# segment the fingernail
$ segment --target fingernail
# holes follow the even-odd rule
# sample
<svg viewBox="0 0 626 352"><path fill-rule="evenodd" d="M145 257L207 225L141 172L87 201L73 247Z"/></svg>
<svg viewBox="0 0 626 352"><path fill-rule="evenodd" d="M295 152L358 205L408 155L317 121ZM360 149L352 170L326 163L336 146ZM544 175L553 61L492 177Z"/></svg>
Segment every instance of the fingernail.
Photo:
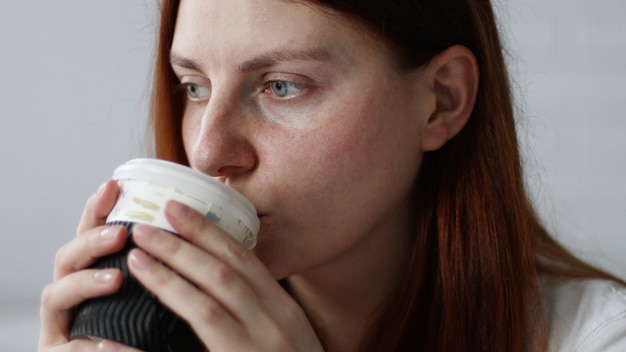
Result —
<svg viewBox="0 0 626 352"><path fill-rule="evenodd" d="M118 271L114 269L113 270L109 269L107 270L100 270L95 272L94 276L94 280L99 283L108 283L112 281L116 278Z"/></svg>
<svg viewBox="0 0 626 352"><path fill-rule="evenodd" d="M100 233L100 237L104 239L108 239L112 238L115 233L114 229L110 227L106 227L108 228L104 228Z"/></svg>
<svg viewBox="0 0 626 352"><path fill-rule="evenodd" d="M129 264L142 271L149 269L155 262L152 258L140 250L133 250L129 255Z"/></svg>
<svg viewBox="0 0 626 352"><path fill-rule="evenodd" d="M167 205L166 208L166 212L171 216L176 219L183 219L189 215L191 211L191 208L179 202L174 201L170 201Z"/></svg>
<svg viewBox="0 0 626 352"><path fill-rule="evenodd" d="M159 236L159 232L156 228L149 226L141 224L137 224L133 229L133 235L134 239L138 240L143 243L148 243L153 241Z"/></svg>
<svg viewBox="0 0 626 352"><path fill-rule="evenodd" d="M99 343L97 347L98 351L107 352L118 352L120 351L120 347L116 344L113 343L109 341L104 340Z"/></svg>

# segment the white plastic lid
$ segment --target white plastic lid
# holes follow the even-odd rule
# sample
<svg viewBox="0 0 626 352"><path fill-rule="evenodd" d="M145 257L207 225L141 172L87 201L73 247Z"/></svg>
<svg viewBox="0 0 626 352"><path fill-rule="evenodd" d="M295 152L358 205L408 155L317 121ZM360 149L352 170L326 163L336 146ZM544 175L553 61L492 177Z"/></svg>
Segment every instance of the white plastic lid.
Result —
<svg viewBox="0 0 626 352"><path fill-rule="evenodd" d="M255 209L250 201L237 191L223 183L203 173L191 168L171 162L157 159L140 158L131 160L120 166L114 171L113 178L117 180L130 179L140 179L170 186L192 195L206 202L216 204L226 209L243 222L254 235L258 234L260 223Z"/></svg>

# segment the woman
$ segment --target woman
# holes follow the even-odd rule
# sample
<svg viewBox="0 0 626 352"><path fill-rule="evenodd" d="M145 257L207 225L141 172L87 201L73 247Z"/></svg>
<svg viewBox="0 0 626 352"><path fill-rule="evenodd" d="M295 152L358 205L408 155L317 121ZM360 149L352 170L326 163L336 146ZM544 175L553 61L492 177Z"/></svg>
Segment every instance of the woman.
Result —
<svg viewBox="0 0 626 352"><path fill-rule="evenodd" d="M246 195L254 203L262 223L258 246L250 253L198 214L172 201L167 208L169 222L188 242L146 226L135 227L134 239L140 248L128 255L131 272L168 307L188 321L209 351L223 351L619 351L626 349L626 294L621 281L576 259L551 239L537 219L524 188L509 85L490 1L353 1L207 0L203 1L164 1L154 83L153 114L157 157L189 165L219 179ZM86 298L110 294L119 287L121 278L118 271L85 269L98 258L119 250L127 237L124 229L101 226L117 197L118 187L110 180L88 201L78 232L78 237L58 251L54 281L43 290L40 351L91 350L132 351L113 342L69 341L67 332L74 307Z"/></svg>

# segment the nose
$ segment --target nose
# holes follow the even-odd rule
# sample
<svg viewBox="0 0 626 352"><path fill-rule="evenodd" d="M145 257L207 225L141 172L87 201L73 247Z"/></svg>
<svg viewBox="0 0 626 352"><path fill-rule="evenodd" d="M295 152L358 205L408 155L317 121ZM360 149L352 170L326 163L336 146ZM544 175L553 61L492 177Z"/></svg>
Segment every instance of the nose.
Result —
<svg viewBox="0 0 626 352"><path fill-rule="evenodd" d="M195 124L191 123L184 127L185 138L192 138L190 150L187 151L191 167L209 175L220 179L224 182L248 173L255 168L257 161L255 150L250 135L250 119L245 117L241 112L242 109L232 104L221 104L214 101L214 103L208 103L200 122Z"/></svg>

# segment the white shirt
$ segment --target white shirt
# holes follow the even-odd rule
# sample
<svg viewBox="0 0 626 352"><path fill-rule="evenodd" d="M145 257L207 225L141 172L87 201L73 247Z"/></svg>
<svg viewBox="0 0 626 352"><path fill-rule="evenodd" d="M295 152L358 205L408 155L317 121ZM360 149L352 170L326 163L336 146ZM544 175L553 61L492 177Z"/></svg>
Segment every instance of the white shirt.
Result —
<svg viewBox="0 0 626 352"><path fill-rule="evenodd" d="M551 352L626 352L626 288L610 281L602 280L584 280L564 279L543 277L541 281L541 293L545 314L549 328L551 343Z"/></svg>

